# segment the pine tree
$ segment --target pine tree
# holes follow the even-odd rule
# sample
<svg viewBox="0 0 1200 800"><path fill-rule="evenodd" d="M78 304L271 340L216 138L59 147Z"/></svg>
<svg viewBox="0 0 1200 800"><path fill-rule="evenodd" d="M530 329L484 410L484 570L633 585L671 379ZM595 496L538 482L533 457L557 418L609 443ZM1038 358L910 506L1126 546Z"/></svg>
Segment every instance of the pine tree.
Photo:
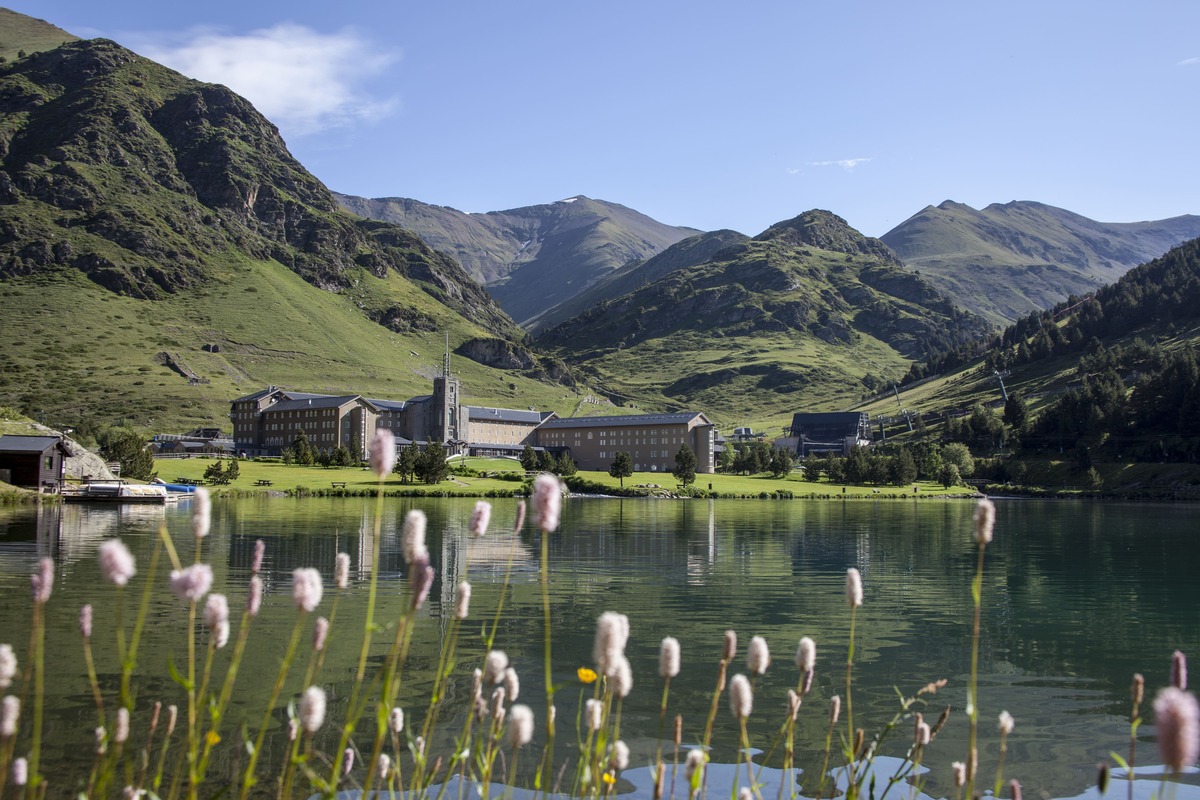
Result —
<svg viewBox="0 0 1200 800"><path fill-rule="evenodd" d="M425 484L432 485L440 483L449 475L449 467L446 461L445 449L441 443L430 442L420 457L417 467L417 475Z"/></svg>
<svg viewBox="0 0 1200 800"><path fill-rule="evenodd" d="M303 429L298 429L292 443L292 450L294 451L296 463L305 466L312 466L315 462L313 451L306 434Z"/></svg>
<svg viewBox="0 0 1200 800"><path fill-rule="evenodd" d="M618 451L608 470L610 475L619 479L621 488L623 488L623 484L624 478L633 476L633 463L630 454L625 451Z"/></svg>
<svg viewBox="0 0 1200 800"><path fill-rule="evenodd" d="M240 467L238 459L235 457L228 460L224 475L224 480L231 482L237 480L240 476Z"/></svg>
<svg viewBox="0 0 1200 800"><path fill-rule="evenodd" d="M402 482L409 483L414 477L420 453L415 443L411 443L408 447L402 448L399 454L393 471L401 477Z"/></svg>
<svg viewBox="0 0 1200 800"><path fill-rule="evenodd" d="M520 462L523 469L527 472L533 472L538 470L539 466L538 455L532 445L526 444L520 457Z"/></svg>
<svg viewBox="0 0 1200 800"><path fill-rule="evenodd" d="M688 444L684 443L675 456L675 467L672 473L685 487L695 482L697 461L694 453Z"/></svg>

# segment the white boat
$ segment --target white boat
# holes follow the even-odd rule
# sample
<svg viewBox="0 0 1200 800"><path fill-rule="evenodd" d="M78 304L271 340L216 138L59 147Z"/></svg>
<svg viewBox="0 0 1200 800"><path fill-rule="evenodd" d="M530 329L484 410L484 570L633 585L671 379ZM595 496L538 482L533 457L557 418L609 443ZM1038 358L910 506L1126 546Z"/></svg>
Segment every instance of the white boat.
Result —
<svg viewBox="0 0 1200 800"><path fill-rule="evenodd" d="M89 482L72 491L64 491L63 499L67 501L83 502L166 504L168 497L166 486L151 484L136 484L118 480L115 481L95 481Z"/></svg>

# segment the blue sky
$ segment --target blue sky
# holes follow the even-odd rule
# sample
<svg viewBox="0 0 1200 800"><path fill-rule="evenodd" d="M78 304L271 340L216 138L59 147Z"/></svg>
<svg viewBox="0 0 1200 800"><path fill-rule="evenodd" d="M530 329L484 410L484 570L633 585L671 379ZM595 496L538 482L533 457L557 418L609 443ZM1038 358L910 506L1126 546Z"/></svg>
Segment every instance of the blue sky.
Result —
<svg viewBox="0 0 1200 800"><path fill-rule="evenodd" d="M271 0L176 3L159 0L8 0L7 5L84 37L105 36L194 77L227 84L244 95L278 125L294 155L333 190L370 197L403 196L474 212L514 208L582 194L627 205L666 223L753 234L813 207L831 210L868 235L881 235L927 205L950 199L980 208L994 202L1035 199L1111 223L1200 213L1200 4L1191 0L1127 2L1064 0L985 2L808 2L538 1L285 3Z"/></svg>

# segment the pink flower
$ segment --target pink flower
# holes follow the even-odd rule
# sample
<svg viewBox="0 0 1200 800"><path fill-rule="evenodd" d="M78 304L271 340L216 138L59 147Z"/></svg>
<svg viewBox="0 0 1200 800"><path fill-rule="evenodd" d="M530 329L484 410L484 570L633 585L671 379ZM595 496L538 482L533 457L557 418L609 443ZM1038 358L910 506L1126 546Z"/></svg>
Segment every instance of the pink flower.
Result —
<svg viewBox="0 0 1200 800"><path fill-rule="evenodd" d="M338 589L343 589L347 588L349 580L350 564L350 557L347 553L339 552L335 559L335 584Z"/></svg>
<svg viewBox="0 0 1200 800"><path fill-rule="evenodd" d="M1154 702L1155 721L1159 749L1165 765L1176 775L1195 763L1200 752L1200 708L1195 697L1189 693L1172 686L1160 690Z"/></svg>
<svg viewBox="0 0 1200 800"><path fill-rule="evenodd" d="M18 697L11 695L6 695L3 699L0 708L0 738L10 738L16 734L20 715L20 701Z"/></svg>
<svg viewBox="0 0 1200 800"><path fill-rule="evenodd" d="M514 524L514 532L519 533L523 527L526 516L526 501L522 499L517 502L516 516Z"/></svg>
<svg viewBox="0 0 1200 800"><path fill-rule="evenodd" d="M747 719L752 714L753 700L752 688L746 675L738 674L731 679L729 688L730 706L734 716L740 719Z"/></svg>
<svg viewBox="0 0 1200 800"><path fill-rule="evenodd" d="M747 652L747 661L748 669L752 674L759 675L765 674L771 662L768 645L765 639L759 636L756 636L751 639Z"/></svg>
<svg viewBox="0 0 1200 800"><path fill-rule="evenodd" d="M419 611L426 601L435 577L435 569L425 561L413 565L410 569L410 580L412 591L412 608Z"/></svg>
<svg viewBox="0 0 1200 800"><path fill-rule="evenodd" d="M407 513L402 530L402 552L406 563L411 564L420 561L428 562L428 551L425 544L426 516L422 511L413 509Z"/></svg>
<svg viewBox="0 0 1200 800"><path fill-rule="evenodd" d="M484 535L487 529L490 519L491 511L491 505L484 501L478 501L475 506L470 518L469 528L472 534L476 537L480 537Z"/></svg>
<svg viewBox="0 0 1200 800"><path fill-rule="evenodd" d="M260 609L263 595L263 581L258 575L254 575L250 578L246 609L249 616L254 617L258 615Z"/></svg>
<svg viewBox="0 0 1200 800"><path fill-rule="evenodd" d="M206 564L194 564L182 570L175 570L170 573L170 589L178 599L196 603L205 596L212 586L213 576L211 567Z"/></svg>
<svg viewBox="0 0 1200 800"><path fill-rule="evenodd" d="M293 601L297 608L306 612L312 612L319 604L323 594L323 589L320 574L315 568L297 568L293 573Z"/></svg>
<svg viewBox="0 0 1200 800"><path fill-rule="evenodd" d="M678 640L672 637L666 637L660 642L659 675L665 679L669 679L677 676L680 670L680 646Z"/></svg>
<svg viewBox="0 0 1200 800"><path fill-rule="evenodd" d="M628 767L629 759L629 747L621 740L616 740L613 745L609 763L612 768L618 771L624 770Z"/></svg>
<svg viewBox="0 0 1200 800"><path fill-rule="evenodd" d="M978 502L974 516L975 530L974 538L977 544L984 545L992 542L995 513L995 508L993 502L985 498Z"/></svg>
<svg viewBox="0 0 1200 800"><path fill-rule="evenodd" d="M109 539L102 543L98 549L98 557L101 570L106 580L118 586L125 586L136 573L136 569L134 557L120 539Z"/></svg>
<svg viewBox="0 0 1200 800"><path fill-rule="evenodd" d="M736 657L737 645L737 632L731 629L724 632L723 653L722 658L727 662L731 662Z"/></svg>
<svg viewBox="0 0 1200 800"><path fill-rule="evenodd" d="M614 677L616 669L623 657L629 634L629 621L626 615L609 611L601 614L597 621L594 638L593 658L599 672L610 678Z"/></svg>
<svg viewBox="0 0 1200 800"><path fill-rule="evenodd" d="M859 572L856 568L850 568L847 570L846 583L846 596L848 601L852 607L858 607L862 605L863 601L863 590L861 576Z"/></svg>
<svg viewBox="0 0 1200 800"><path fill-rule="evenodd" d="M486 655L484 669L484 674L488 682L494 684L500 683L503 679L505 669L510 665L505 651L493 650Z"/></svg>
<svg viewBox="0 0 1200 800"><path fill-rule="evenodd" d="M328 619L322 616L317 618L314 626L313 639L313 651L320 651L324 649L325 643L328 633L330 624Z"/></svg>
<svg viewBox="0 0 1200 800"><path fill-rule="evenodd" d="M208 491L202 487L196 487L193 497L192 506L192 524L194 535L198 538L202 538L208 535L211 523L211 501Z"/></svg>
<svg viewBox="0 0 1200 800"><path fill-rule="evenodd" d="M809 637L801 637L795 657L797 667L803 672L807 673L813 671L815 667L816 649L814 640Z"/></svg>
<svg viewBox="0 0 1200 800"><path fill-rule="evenodd" d="M1172 659L1171 684L1176 688L1183 690L1187 690L1187 664L1186 657L1182 651L1176 650L1173 654Z"/></svg>
<svg viewBox="0 0 1200 800"><path fill-rule="evenodd" d="M259 538L255 543L254 553L252 563L252 572L257 573L261 570L265 553L265 541Z"/></svg>
<svg viewBox="0 0 1200 800"><path fill-rule="evenodd" d="M45 604L49 599L52 593L54 578L54 565L52 559L44 557L39 560L38 567L38 572L31 576L33 600L35 604Z"/></svg>
<svg viewBox="0 0 1200 800"><path fill-rule="evenodd" d="M11 644L0 644L0 689L7 689L11 684L17 672L18 666L18 662Z"/></svg>
<svg viewBox="0 0 1200 800"><path fill-rule="evenodd" d="M130 717L129 710L123 707L117 709L113 736L115 743L122 744L128 740L129 735Z"/></svg>
<svg viewBox="0 0 1200 800"><path fill-rule="evenodd" d="M305 732L312 735L323 725L326 709L326 694L320 687L312 686L307 689L302 696L299 711L300 721Z"/></svg>
<svg viewBox="0 0 1200 800"><path fill-rule="evenodd" d="M90 604L86 604L80 608L79 621L79 626L82 636L86 639L91 638L93 623L93 609Z"/></svg>
<svg viewBox="0 0 1200 800"><path fill-rule="evenodd" d="M544 531L553 532L558 529L562 499L562 488L558 478L550 474L542 473L534 480L533 489L534 520L536 525Z"/></svg>
<svg viewBox="0 0 1200 800"><path fill-rule="evenodd" d="M457 590L455 610L455 615L457 619L462 620L467 618L469 613L469 606L471 595L471 585L468 581L463 581L458 584Z"/></svg>
<svg viewBox="0 0 1200 800"><path fill-rule="evenodd" d="M392 471L396 462L396 455L395 438L392 431L381 428L376 431L369 448L369 459L370 469L378 478L382 479Z"/></svg>
<svg viewBox="0 0 1200 800"><path fill-rule="evenodd" d="M403 731L404 725L404 713L402 709L398 707L394 707L391 711L389 718L389 727L392 732L397 734Z"/></svg>
<svg viewBox="0 0 1200 800"><path fill-rule="evenodd" d="M512 706L508 722L508 738L510 745L514 748L519 748L528 743L532 740L534 729L534 716L532 710L526 705L518 704Z"/></svg>
<svg viewBox="0 0 1200 800"><path fill-rule="evenodd" d="M11 766L11 776L15 786L22 787L26 785L28 777L28 764L26 758L20 757L13 760Z"/></svg>
<svg viewBox="0 0 1200 800"><path fill-rule="evenodd" d="M207 596L204 612L204 620L214 646L218 649L222 648L227 644L230 630L229 621L229 610L226 595L213 593Z"/></svg>

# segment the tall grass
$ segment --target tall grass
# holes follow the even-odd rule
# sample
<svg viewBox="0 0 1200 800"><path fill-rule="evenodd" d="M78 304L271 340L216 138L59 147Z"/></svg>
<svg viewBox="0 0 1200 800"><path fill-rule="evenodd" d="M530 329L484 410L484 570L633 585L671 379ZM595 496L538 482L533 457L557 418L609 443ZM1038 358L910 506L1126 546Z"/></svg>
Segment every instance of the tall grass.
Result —
<svg viewBox="0 0 1200 800"><path fill-rule="evenodd" d="M955 714L947 705L931 725L924 714L947 681L934 679L898 696L890 718L868 721L853 708L856 609L870 602L870 581L850 568L845 591L850 610L843 692L827 709L804 704L820 666L814 639L801 638L795 654L795 687L779 707L756 696L758 679L773 666L765 640L754 636L746 652L745 672L737 672L737 632L728 631L714 661L714 689L704 708L671 708L670 681L680 672L678 640L663 639L657 676L636 676L624 650L631 632L626 615L608 610L596 620L591 665L570 676L554 675L548 586L554 575L545 542L557 531L562 489L548 475L534 484L533 519L542 539L540 573L545 703L519 703L521 679L495 640L506 603L510 563L495 607L472 616L469 560L456 590L454 616L444 625L434 677L422 710L407 712L396 704L405 683L409 647L433 578L420 511L405 519L406 603L386 638L386 655L374 663L368 656L384 629L376 618L377 576L372 568L365 620L342 619L336 610L348 583L348 558L339 553L329 616L316 616L324 595L321 575L303 566L293 573L292 596L296 612L274 683L257 710L240 720L229 719L230 698L262 599L262 544L257 544L245 609L230 615L225 595L212 591L212 572L203 559L208 506L196 503L191 563L183 565L172 532L162 529L147 568L139 572L119 539L101 547L101 571L113 586L113 601L80 614L80 636L97 723L91 773L82 785L68 785L43 763L45 606L52 601L54 562L43 559L33 579L32 632L21 670L14 647L0 644L0 688L7 692L0 707L0 797L41 798L379 797L436 800L493 796L608 798L619 791L631 752L622 735L622 705L638 682L659 693L658 738L645 797L693 799L726 792L709 774L723 699L737 727L728 796L742 800L808 798L917 796L924 786L923 761ZM186 662L169 668L178 692L149 697L150 681L136 671L136 654L161 551L171 561L171 586L187 616ZM967 689L968 748L952 774L957 798L979 796L981 727L977 688L983 577L994 511L985 500L978 506L973 534L978 569L969 588L974 614L971 668ZM1186 686L1186 663L1177 654L1172 685L1154 701L1165 762L1174 774L1188 768L1200 750L1200 714ZM343 717L331 718L320 676L325 651L332 642L358 639L359 658ZM801 788L795 736L801 714L826 734ZM286 716L289 740L282 761L264 759L264 733L281 712ZM110 648L119 658L122 679L112 686L96 680L92 650ZM1002 797L1008 741L1016 722L1001 712L993 794ZM479 632L487 656L460 664L458 642L467 630ZM486 536L490 507L480 502L471 517L470 536ZM878 760L886 743L908 731L909 739L889 746L904 753L882 773ZM689 748L683 740L683 718L704 719L703 735ZM92 615L113 615L112 642L93 636ZM302 692L283 691L290 670L305 661ZM140 592L138 611L130 625L122 623L126 592ZM1140 720L1141 682L1135 681L1131 736ZM233 640L232 652L222 673L213 655ZM213 756L221 751L236 769L212 771ZM472 690L460 700L448 687L465 678ZM378 565L380 507L376 507L373 565ZM769 785L766 770L782 770L778 788ZM312 637L307 653L300 645L307 631ZM380 478L388 465L372 460Z"/></svg>

